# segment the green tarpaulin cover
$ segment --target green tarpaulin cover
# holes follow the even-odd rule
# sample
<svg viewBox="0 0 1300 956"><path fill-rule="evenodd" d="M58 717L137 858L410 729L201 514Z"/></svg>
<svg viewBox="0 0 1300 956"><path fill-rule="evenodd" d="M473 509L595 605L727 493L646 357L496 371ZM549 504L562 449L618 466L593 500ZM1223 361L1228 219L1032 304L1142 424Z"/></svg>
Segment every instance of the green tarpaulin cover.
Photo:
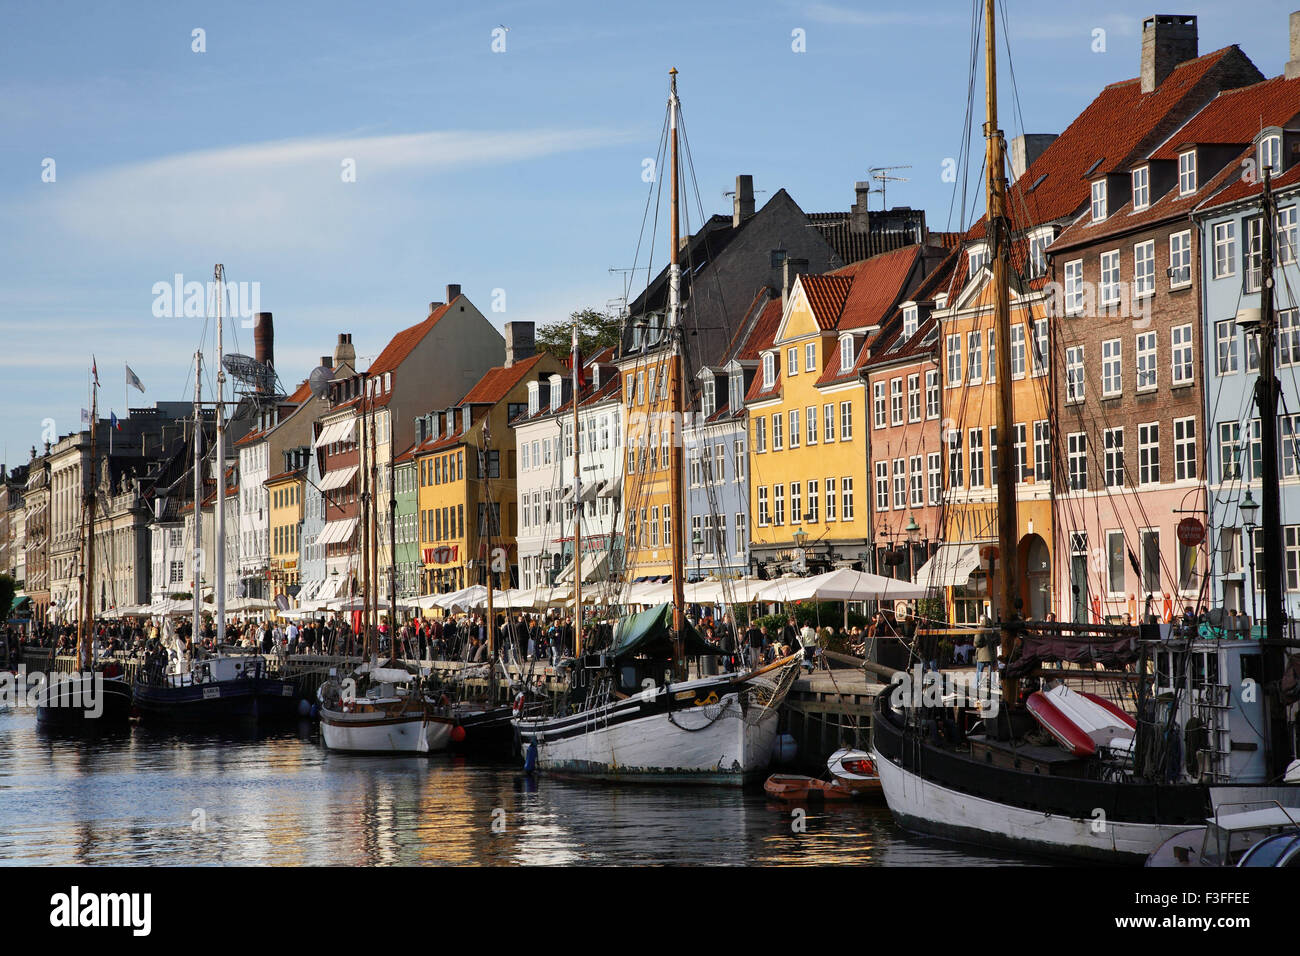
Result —
<svg viewBox="0 0 1300 956"><path fill-rule="evenodd" d="M612 654L616 658L644 655L654 658L671 658L673 651L673 611L670 602L658 606L621 619L616 628L613 640ZM688 621L685 631L685 654L689 656L720 654L720 650L709 644Z"/></svg>

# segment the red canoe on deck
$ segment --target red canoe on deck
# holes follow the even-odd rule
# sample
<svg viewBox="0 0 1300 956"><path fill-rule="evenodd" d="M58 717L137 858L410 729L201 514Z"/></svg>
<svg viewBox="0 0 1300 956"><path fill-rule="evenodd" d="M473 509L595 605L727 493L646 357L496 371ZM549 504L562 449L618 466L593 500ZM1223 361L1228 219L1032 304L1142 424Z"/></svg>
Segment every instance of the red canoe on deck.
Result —
<svg viewBox="0 0 1300 956"><path fill-rule="evenodd" d="M1039 691L1030 695L1026 702L1027 709L1043 728L1071 755L1082 757L1090 756L1103 746L1116 748L1131 744L1136 726L1134 719L1108 700L1091 693L1077 693L1061 684L1046 692Z"/></svg>

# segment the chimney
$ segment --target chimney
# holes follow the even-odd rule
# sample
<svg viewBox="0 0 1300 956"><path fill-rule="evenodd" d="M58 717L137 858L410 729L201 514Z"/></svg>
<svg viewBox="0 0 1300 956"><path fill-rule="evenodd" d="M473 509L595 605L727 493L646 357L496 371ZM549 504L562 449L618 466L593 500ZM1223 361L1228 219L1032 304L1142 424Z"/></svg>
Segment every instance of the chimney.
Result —
<svg viewBox="0 0 1300 956"><path fill-rule="evenodd" d="M254 328L255 356L256 360L270 367L274 367L274 331L272 313L268 312L259 312L254 314Z"/></svg>
<svg viewBox="0 0 1300 956"><path fill-rule="evenodd" d="M1197 57L1198 51L1197 17L1190 15L1154 15L1143 20L1141 59L1141 92L1145 94L1153 91L1170 75L1179 64Z"/></svg>
<svg viewBox="0 0 1300 956"><path fill-rule="evenodd" d="M461 295L461 286L458 284L448 284L446 287L446 303L452 303L457 297Z"/></svg>
<svg viewBox="0 0 1300 956"><path fill-rule="evenodd" d="M1287 80L1300 76L1300 11L1290 13L1289 22L1289 53L1290 57L1285 66L1284 71Z"/></svg>
<svg viewBox="0 0 1300 956"><path fill-rule="evenodd" d="M870 232L870 216L868 204L871 187L870 182L855 182L855 202L851 208L849 220L851 234L866 234Z"/></svg>
<svg viewBox="0 0 1300 956"><path fill-rule="evenodd" d="M742 222L755 215L755 204L752 175L737 175L736 180L735 191L733 197L733 227L738 227Z"/></svg>
<svg viewBox="0 0 1300 956"><path fill-rule="evenodd" d="M518 362L532 357L535 353L535 327L533 322L519 321L506 322L504 327L505 347L505 358L504 367L509 368Z"/></svg>
<svg viewBox="0 0 1300 956"><path fill-rule="evenodd" d="M352 342L352 337L350 333L340 333L333 354L333 367L340 368L346 365L350 368L355 368L356 354Z"/></svg>
<svg viewBox="0 0 1300 956"><path fill-rule="evenodd" d="M1057 134L1022 134L1013 138L1010 144L1010 165L1012 181L1020 180L1026 169L1034 163L1057 137Z"/></svg>
<svg viewBox="0 0 1300 956"><path fill-rule="evenodd" d="M787 257L783 262L782 306L783 310L787 307L789 295L797 275L808 272L809 261L805 258L793 258Z"/></svg>
<svg viewBox="0 0 1300 956"><path fill-rule="evenodd" d="M333 368L333 357L328 355L324 356L321 356L319 363L320 366L328 368Z"/></svg>

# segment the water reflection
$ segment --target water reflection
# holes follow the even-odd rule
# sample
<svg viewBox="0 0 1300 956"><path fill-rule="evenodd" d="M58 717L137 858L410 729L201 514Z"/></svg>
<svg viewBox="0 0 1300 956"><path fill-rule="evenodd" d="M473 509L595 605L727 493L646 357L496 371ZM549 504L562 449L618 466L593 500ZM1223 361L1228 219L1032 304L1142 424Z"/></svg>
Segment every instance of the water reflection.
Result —
<svg viewBox="0 0 1300 956"><path fill-rule="evenodd" d="M37 732L33 711L16 710L0 715L0 864L483 865L955 865L1022 861L915 838L897 829L884 808L857 804L810 809L798 827L789 807L768 802L763 795L716 788L665 789L594 785L552 778L527 779L514 766L476 764L459 757L390 758L328 753L306 721L268 733L246 728L218 735L167 732L144 727L92 741Z"/></svg>

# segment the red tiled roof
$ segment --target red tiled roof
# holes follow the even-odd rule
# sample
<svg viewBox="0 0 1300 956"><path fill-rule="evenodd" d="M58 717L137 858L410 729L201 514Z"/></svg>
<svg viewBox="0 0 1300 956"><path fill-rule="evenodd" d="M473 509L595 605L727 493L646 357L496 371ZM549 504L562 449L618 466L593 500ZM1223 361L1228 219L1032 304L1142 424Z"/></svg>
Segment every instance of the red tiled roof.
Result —
<svg viewBox="0 0 1300 956"><path fill-rule="evenodd" d="M426 335L462 296L458 296L450 302L438 307L423 321L397 333L370 366L366 374L372 376L395 370L410 354Z"/></svg>
<svg viewBox="0 0 1300 956"><path fill-rule="evenodd" d="M268 485L288 478L299 477L303 474L303 469L294 469L296 470L285 471L270 477L265 480L264 484Z"/></svg>
<svg viewBox="0 0 1300 956"><path fill-rule="evenodd" d="M1225 188L1201 204L1197 210L1208 209L1246 199L1256 194L1261 194L1263 189L1262 177L1253 183L1240 179L1241 166L1238 161L1229 164L1223 173L1230 174L1229 179L1236 178ZM1271 179L1271 189L1276 190L1300 183L1300 165L1296 165L1285 171L1282 175ZM1243 156L1253 154L1253 148L1246 151Z"/></svg>
<svg viewBox="0 0 1300 956"><path fill-rule="evenodd" d="M308 381L304 380L288 398L286 402L296 404L301 404L307 401L311 396L311 389Z"/></svg>
<svg viewBox="0 0 1300 956"><path fill-rule="evenodd" d="M821 275L807 274L799 276L800 285L806 296L816 322L821 329L828 330L836 327L849 295L853 280L851 275L833 273ZM848 269L856 268L851 265ZM867 262L874 260L861 260Z"/></svg>
<svg viewBox="0 0 1300 956"><path fill-rule="evenodd" d="M776 362L776 373L773 385L769 388L763 388L763 377L761 372L755 376L745 397L746 402L755 401L779 397L781 392L782 380L780 362Z"/></svg>
<svg viewBox="0 0 1300 956"><path fill-rule="evenodd" d="M1182 149L1194 145L1244 145L1252 143L1261 128L1275 126L1286 127L1300 112L1300 78L1288 80L1283 75L1252 85L1222 92L1186 124L1171 136L1167 142L1152 154L1151 158L1158 160L1175 160Z"/></svg>
<svg viewBox="0 0 1300 956"><path fill-rule="evenodd" d="M736 356L739 361L750 361L759 359L762 352L771 347L782 317L783 309L780 296L776 295L765 305L744 345Z"/></svg>
<svg viewBox="0 0 1300 956"><path fill-rule="evenodd" d="M489 370L465 396L458 405L481 404L494 404L503 398L541 362L543 355L539 353L526 359L521 360L508 367L495 367Z"/></svg>
<svg viewBox="0 0 1300 956"><path fill-rule="evenodd" d="M918 244L879 255L836 271L832 276L850 276L852 283L835 329L839 331L858 329L882 323L891 309L896 305L907 290L907 286L924 248Z"/></svg>
<svg viewBox="0 0 1300 956"><path fill-rule="evenodd" d="M259 430L251 431L235 442L235 446L244 445L259 440L269 434L270 429Z"/></svg>

